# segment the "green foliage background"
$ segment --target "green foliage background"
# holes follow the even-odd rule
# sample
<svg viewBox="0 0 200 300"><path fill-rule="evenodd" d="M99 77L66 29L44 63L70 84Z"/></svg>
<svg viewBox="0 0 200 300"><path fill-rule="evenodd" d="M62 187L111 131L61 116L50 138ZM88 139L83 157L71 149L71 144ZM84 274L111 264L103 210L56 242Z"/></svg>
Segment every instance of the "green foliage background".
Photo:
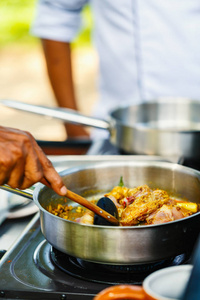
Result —
<svg viewBox="0 0 200 300"><path fill-rule="evenodd" d="M10 46L17 45L35 45L38 43L38 39L30 35L29 31L32 22L34 18L36 3L37 5L37 0L0 0L0 47ZM80 33L77 37L73 43L73 47L87 47L91 45L90 35L93 24L91 13L89 6L86 6L82 12L83 16L83 27Z"/></svg>

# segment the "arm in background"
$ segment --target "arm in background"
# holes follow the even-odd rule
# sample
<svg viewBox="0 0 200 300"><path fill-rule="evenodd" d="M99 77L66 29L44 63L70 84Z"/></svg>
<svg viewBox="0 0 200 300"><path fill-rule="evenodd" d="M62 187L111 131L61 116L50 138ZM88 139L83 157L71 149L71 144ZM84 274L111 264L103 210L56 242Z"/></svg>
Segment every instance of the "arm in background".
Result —
<svg viewBox="0 0 200 300"><path fill-rule="evenodd" d="M71 55L70 44L66 42L62 42L44 39L42 39L42 43L44 51L47 66L48 74L53 90L59 106L75 110L78 110L75 95L73 79L72 70ZM68 138L73 138L80 137L85 138L90 137L86 130L82 127L77 125L69 124L65 124L66 130L67 130Z"/></svg>

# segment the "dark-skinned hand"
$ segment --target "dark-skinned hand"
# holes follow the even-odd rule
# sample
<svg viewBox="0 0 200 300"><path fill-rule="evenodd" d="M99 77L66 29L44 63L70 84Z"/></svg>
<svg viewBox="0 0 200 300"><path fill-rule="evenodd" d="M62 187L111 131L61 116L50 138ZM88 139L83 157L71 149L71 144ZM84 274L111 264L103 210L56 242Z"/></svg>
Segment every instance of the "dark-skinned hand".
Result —
<svg viewBox="0 0 200 300"><path fill-rule="evenodd" d="M38 182L47 183L56 193L60 195L64 195L67 193L67 189L63 183L62 179L54 168L51 162L39 146L33 136L28 132L16 129L0 126L0 185L6 184L13 188L25 189L29 187Z"/></svg>

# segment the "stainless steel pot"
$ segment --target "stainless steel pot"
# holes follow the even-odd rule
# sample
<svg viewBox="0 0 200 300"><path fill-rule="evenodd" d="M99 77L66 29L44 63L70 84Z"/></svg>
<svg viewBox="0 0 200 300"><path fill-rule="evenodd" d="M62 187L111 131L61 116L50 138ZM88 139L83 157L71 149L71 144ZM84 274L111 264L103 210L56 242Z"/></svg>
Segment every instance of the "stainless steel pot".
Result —
<svg viewBox="0 0 200 300"><path fill-rule="evenodd" d="M183 156L187 158L200 158L200 101L193 101L188 99L176 98L170 99L159 99L154 101L142 103L138 105L128 106L116 109L111 112L109 120L102 120L82 115L74 111L60 108L52 108L27 104L16 101L6 100L0 100L1 104L21 110L41 115L48 116L68 122L78 124L99 128L109 131L111 142L120 149L128 153L136 154L159 155L166 157L178 157Z"/></svg>
<svg viewBox="0 0 200 300"><path fill-rule="evenodd" d="M200 224L200 212L183 219L159 225L154 225L130 227L97 226L91 225L84 225L63 219L49 213L45 208L52 203L63 203L65 199L62 199L49 188L40 185L35 189L33 197L36 204L40 210L41 230L49 243L59 250L70 255L89 261L108 264L137 264L153 262L173 257L179 254L191 251L199 234ZM168 191L173 195L186 198L193 202L200 203L200 172L175 164L164 162L138 161L136 162L115 162L97 163L93 165L69 169L60 173L67 187L77 193L84 195L93 195L94 191L103 192L110 190L119 183L119 177L123 176L125 185L131 187L146 184L153 188L159 187ZM67 204L75 206L78 205L69 200Z"/></svg>

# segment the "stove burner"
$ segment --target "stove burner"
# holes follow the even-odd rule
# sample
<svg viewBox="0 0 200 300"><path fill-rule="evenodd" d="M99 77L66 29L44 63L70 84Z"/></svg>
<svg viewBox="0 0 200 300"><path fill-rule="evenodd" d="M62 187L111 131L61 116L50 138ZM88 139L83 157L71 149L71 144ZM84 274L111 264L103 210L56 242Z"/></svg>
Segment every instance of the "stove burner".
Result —
<svg viewBox="0 0 200 300"><path fill-rule="evenodd" d="M51 248L50 255L52 262L61 270L70 275L80 279L94 282L110 284L123 284L128 283L141 285L144 279L151 273L157 270L165 267L178 265L183 264L188 260L188 254L182 254L170 259L148 264L130 265L114 265L102 264L85 261L81 259L70 256L61 252L55 248Z"/></svg>
<svg viewBox="0 0 200 300"><path fill-rule="evenodd" d="M137 274L152 272L166 266L171 264L173 260L174 259L165 260L153 263L146 264L132 265L115 265L101 264L88 262L80 259L77 259L77 261L80 265L86 269L90 269L95 270L96 267L101 268L105 273L108 271L122 274L123 273L127 273Z"/></svg>

